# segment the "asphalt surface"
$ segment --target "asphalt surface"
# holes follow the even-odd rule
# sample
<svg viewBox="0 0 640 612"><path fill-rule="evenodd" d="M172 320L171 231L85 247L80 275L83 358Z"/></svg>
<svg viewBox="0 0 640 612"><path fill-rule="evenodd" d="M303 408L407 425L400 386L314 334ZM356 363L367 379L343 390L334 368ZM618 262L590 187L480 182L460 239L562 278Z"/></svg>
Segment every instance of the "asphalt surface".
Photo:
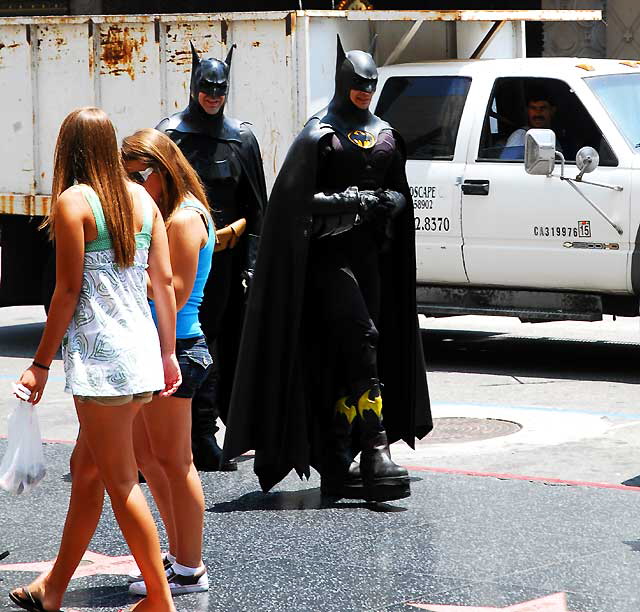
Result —
<svg viewBox="0 0 640 612"><path fill-rule="evenodd" d="M394 444L393 457L411 470L413 497L393 504L330 503L320 498L316 474L306 483L291 475L269 496L260 492L248 457L237 474L202 474L206 497L205 556L212 586L210 593L176 598L179 610L307 610L366 611L427 609L439 611L508 609L515 611L628 612L640 610L640 589L637 584L640 546L635 507L640 484L640 414L637 381L640 323L635 319L589 323L522 324L509 318L462 317L423 321L423 335L436 431L412 450L403 443ZM56 360L40 411L49 474L31 495L15 497L0 492L0 552L10 550L9 557L0 562L0 592L26 581L55 555L69 492L67 461L77 429L71 399L63 392L62 364ZM108 504L80 576L71 583L65 610L119 610L130 602L122 575L131 563ZM6 416L11 409L10 383L29 362L42 330L43 315L39 307L0 309L0 436L6 432ZM0 453L7 443L0 438Z"/></svg>

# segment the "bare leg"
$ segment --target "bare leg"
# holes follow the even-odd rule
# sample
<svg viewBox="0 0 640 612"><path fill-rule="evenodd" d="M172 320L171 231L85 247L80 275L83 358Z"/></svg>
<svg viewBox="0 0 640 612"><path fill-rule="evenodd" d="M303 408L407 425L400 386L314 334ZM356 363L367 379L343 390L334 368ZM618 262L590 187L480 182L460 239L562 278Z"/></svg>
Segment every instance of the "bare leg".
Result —
<svg viewBox="0 0 640 612"><path fill-rule="evenodd" d="M153 454L143 415L148 406L156 405L157 399L143 407L134 420L133 436L135 455L139 471L143 473L161 516L169 542L169 552L175 557L177 550L177 535L172 511L170 487L164 471Z"/></svg>
<svg viewBox="0 0 640 612"><path fill-rule="evenodd" d="M85 438L81 430L70 460L72 479L71 495L58 555L51 570L41 575L26 587L41 600L46 610L58 610L61 606L63 597L70 581L85 552L94 533L101 515L104 496L104 487Z"/></svg>
<svg viewBox="0 0 640 612"><path fill-rule="evenodd" d="M135 402L121 406L103 406L94 402L76 402L76 408L81 427L100 475L110 497L115 516L127 543L141 571L148 589L148 597L135 608L141 612L147 610L157 612L175 612L163 566L157 532L152 516L138 482L132 435L133 421L142 404Z"/></svg>
<svg viewBox="0 0 640 612"><path fill-rule="evenodd" d="M191 400L187 398L155 398L151 403L143 408L142 414L155 460L162 469L169 485L170 495L171 513L176 526L176 558L178 563L190 567L199 567L202 562L202 540L204 517L204 497L200 480L193 463L191 449Z"/></svg>

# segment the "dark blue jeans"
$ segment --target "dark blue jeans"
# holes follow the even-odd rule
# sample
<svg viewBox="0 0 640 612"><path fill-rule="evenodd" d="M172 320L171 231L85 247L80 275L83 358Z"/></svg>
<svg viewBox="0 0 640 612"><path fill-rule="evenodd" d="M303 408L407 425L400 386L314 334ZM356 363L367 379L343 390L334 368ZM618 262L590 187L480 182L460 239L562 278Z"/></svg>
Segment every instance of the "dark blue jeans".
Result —
<svg viewBox="0 0 640 612"><path fill-rule="evenodd" d="M196 392L202 385L212 365L213 361L208 349L204 336L194 337L196 338L180 339L176 339L176 354L182 376L182 383L175 393L173 397L184 398L192 398Z"/></svg>

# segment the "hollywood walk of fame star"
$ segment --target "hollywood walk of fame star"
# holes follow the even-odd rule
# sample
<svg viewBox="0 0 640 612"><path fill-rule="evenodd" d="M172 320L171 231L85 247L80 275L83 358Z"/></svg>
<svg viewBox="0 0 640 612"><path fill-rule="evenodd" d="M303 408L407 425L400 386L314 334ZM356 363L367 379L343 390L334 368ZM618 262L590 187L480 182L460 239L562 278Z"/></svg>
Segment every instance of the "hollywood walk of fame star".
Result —
<svg viewBox="0 0 640 612"><path fill-rule="evenodd" d="M433 612L492 612L499 610L510 612L570 612L567 607L566 597L566 593L558 593L548 596L522 603L500 608L494 607L482 607L450 605L442 605L415 603L409 603L410 606Z"/></svg>
<svg viewBox="0 0 640 612"><path fill-rule="evenodd" d="M95 575L116 575L127 574L136 570L137 567L132 555L113 557L87 551L72 578L77 578ZM50 561L28 563L0 564L0 571L27 572L37 572L41 573L50 569L53 565L54 560Z"/></svg>

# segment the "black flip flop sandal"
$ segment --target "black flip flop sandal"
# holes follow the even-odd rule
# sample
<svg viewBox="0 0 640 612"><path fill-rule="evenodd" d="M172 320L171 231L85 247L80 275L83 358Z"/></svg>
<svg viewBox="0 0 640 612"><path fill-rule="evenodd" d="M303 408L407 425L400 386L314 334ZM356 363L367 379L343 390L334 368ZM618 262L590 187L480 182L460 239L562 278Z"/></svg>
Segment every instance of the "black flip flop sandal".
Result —
<svg viewBox="0 0 640 612"><path fill-rule="evenodd" d="M26 596L22 597L13 592L9 592L9 598L14 604L28 612L63 612L62 610L52 611L46 610L43 606L41 601L36 597L26 588L22 586L22 592Z"/></svg>

